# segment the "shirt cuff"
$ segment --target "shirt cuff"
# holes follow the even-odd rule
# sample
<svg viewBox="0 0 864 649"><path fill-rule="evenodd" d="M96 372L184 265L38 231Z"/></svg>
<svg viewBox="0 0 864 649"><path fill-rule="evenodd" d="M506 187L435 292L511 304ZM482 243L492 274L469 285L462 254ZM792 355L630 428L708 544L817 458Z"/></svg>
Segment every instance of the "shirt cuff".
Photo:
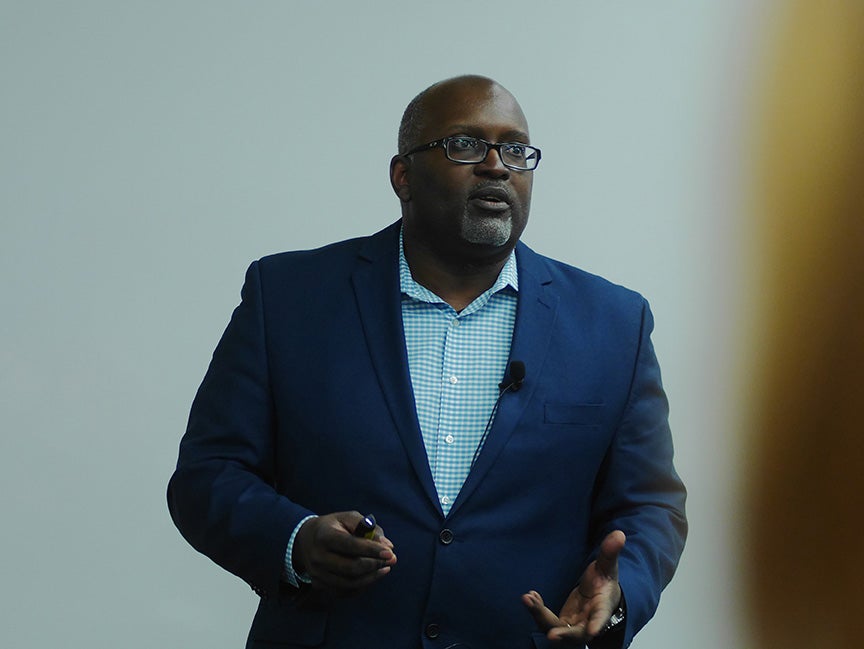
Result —
<svg viewBox="0 0 864 649"><path fill-rule="evenodd" d="M294 570L292 557L294 544L296 537L303 524L309 520L318 517L313 514L302 519L294 529L289 539L286 550L283 566L282 575L282 579L287 582L292 586L299 588L302 583L312 583L308 575L299 573Z"/></svg>

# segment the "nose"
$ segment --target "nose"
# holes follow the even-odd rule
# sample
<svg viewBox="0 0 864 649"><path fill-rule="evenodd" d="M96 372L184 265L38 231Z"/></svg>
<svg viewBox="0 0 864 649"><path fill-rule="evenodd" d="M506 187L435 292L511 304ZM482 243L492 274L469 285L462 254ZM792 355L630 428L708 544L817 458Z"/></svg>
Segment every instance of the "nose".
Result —
<svg viewBox="0 0 864 649"><path fill-rule="evenodd" d="M510 175L510 170L503 164L498 150L494 148L490 148L484 161L474 165L474 173L477 175L499 179L507 179Z"/></svg>

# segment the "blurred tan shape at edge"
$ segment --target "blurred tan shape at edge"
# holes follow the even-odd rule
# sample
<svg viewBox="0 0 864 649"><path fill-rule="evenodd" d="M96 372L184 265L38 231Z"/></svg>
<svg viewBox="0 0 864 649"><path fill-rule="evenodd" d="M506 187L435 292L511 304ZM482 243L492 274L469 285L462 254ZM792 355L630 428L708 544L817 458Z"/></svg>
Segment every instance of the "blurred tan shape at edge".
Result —
<svg viewBox="0 0 864 649"><path fill-rule="evenodd" d="M759 647L858 648L864 646L864 548L860 532L864 527L864 0L807 1L786 2L779 16L777 47L760 95L763 107L756 137L755 195L760 274L757 305L757 346L747 362L755 380L749 472L745 578L750 590L750 623Z"/></svg>

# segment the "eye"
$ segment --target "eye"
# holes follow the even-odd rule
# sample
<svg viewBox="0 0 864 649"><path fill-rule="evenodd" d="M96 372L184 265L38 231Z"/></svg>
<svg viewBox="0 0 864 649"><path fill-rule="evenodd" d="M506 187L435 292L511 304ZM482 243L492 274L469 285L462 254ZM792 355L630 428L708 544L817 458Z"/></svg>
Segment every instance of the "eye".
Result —
<svg viewBox="0 0 864 649"><path fill-rule="evenodd" d="M454 150L461 151L476 151L479 147L479 142L476 138L464 137L457 137L450 140L450 145Z"/></svg>
<svg viewBox="0 0 864 649"><path fill-rule="evenodd" d="M511 157L517 159L524 159L526 156L528 148L527 146L519 144L505 144L504 147L506 154Z"/></svg>

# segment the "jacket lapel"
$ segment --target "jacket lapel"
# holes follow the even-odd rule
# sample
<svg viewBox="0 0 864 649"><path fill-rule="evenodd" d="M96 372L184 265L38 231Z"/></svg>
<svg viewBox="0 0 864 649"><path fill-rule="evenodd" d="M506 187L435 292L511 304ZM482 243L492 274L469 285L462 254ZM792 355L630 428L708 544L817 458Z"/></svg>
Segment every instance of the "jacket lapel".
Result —
<svg viewBox="0 0 864 649"><path fill-rule="evenodd" d="M440 512L440 508L418 422L411 384L402 322L398 264L398 238L401 221L368 238L360 251L352 280L365 338L371 355L371 360L393 421L411 464L427 496Z"/></svg>
<svg viewBox="0 0 864 649"><path fill-rule="evenodd" d="M558 308L558 295L552 291L551 278L543 263L542 258L520 242L516 249L519 280L518 303L510 359L524 362L526 370L525 380L520 390L506 393L500 400L498 409L487 439L450 512L450 517L456 513L483 479L508 441L536 389L538 382L535 377L541 376Z"/></svg>

